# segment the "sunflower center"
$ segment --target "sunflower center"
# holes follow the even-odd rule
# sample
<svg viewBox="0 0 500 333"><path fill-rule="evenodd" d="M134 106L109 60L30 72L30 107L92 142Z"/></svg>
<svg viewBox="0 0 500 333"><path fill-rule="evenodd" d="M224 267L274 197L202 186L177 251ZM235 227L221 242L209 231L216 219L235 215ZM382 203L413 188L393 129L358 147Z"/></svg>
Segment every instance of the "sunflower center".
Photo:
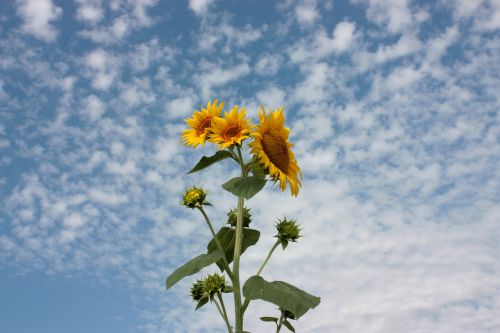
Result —
<svg viewBox="0 0 500 333"><path fill-rule="evenodd" d="M188 200L190 200L190 201L198 199L199 195L199 192L195 190L192 190L187 193Z"/></svg>
<svg viewBox="0 0 500 333"><path fill-rule="evenodd" d="M239 125L235 124L231 124L225 128L223 135L222 135L226 140L229 139L239 136L240 134L241 129L240 129Z"/></svg>
<svg viewBox="0 0 500 333"><path fill-rule="evenodd" d="M286 174L289 168L290 160L288 149L285 139L281 136L276 131L272 130L268 132L263 134L261 142L263 149L266 154L271 162L283 172Z"/></svg>
<svg viewBox="0 0 500 333"><path fill-rule="evenodd" d="M206 128L210 127L212 119L212 117L207 117L202 121L201 121L199 125L198 125L196 129L196 133L198 136L204 133Z"/></svg>

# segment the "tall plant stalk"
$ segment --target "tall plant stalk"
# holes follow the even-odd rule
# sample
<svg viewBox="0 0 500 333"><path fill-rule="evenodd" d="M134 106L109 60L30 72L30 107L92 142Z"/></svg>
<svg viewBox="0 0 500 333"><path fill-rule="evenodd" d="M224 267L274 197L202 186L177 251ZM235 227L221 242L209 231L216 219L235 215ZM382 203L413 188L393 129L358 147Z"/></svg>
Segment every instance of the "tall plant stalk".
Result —
<svg viewBox="0 0 500 333"><path fill-rule="evenodd" d="M239 196L237 206L237 216L236 235L234 253L233 259L234 291L235 313L235 333L241 333L243 330L243 314L242 307L241 290L239 274L240 261L241 251L243 236L243 218L244 200L243 196ZM241 175L244 179L246 176L245 168L243 158L241 151L241 147L237 146L239 163L241 167Z"/></svg>

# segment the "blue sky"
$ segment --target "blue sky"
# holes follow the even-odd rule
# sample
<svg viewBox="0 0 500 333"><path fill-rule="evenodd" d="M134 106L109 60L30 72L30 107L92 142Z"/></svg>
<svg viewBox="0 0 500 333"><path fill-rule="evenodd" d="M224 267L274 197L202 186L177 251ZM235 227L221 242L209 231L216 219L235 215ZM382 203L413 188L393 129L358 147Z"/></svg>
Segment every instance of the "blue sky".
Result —
<svg viewBox="0 0 500 333"><path fill-rule="evenodd" d="M187 278L165 293L164 278L183 262L202 252L209 235L200 217L179 207L180 195L187 185L200 184L209 190L212 207L208 213L222 226L226 211L235 205L234 198L219 187L234 172L224 162L203 173L183 176L203 154L214 153L214 146L195 150L182 146L179 137L185 125L183 119L215 97L245 107L254 119L260 104L271 110L284 105L295 153L304 174L303 188L298 198L292 198L269 185L248 204L254 214L254 226L263 232L260 243L244 254L242 277L251 276L272 244L273 224L279 216L293 216L302 224L304 237L270 260L265 279L286 280L323 298L321 304L295 324L299 332L494 332L500 330L500 177L499 170L500 148L500 2L496 0L419 1L401 0L304 1L140 0L87 1L23 0L5 2L0 10L0 314L0 331L9 333L36 332L224 332L215 308L206 307L195 313L188 292L191 281ZM255 333L269 330L257 317L273 314L274 307L264 304L248 308L247 329Z"/></svg>

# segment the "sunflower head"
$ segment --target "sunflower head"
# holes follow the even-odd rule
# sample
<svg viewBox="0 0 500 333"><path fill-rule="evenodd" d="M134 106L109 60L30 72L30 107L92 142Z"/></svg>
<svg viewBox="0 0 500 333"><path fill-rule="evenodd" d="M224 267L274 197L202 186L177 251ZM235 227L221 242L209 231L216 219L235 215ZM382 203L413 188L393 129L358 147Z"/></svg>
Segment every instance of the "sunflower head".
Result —
<svg viewBox="0 0 500 333"><path fill-rule="evenodd" d="M212 122L211 133L209 140L219 145L220 149L228 148L235 144L240 145L244 139L248 138L253 128L250 120L246 118L246 109L241 109L237 106L234 106L230 112L225 112L224 117L215 117Z"/></svg>
<svg viewBox="0 0 500 333"><path fill-rule="evenodd" d="M287 181L289 183L292 195L297 196L301 185L300 177L303 177L291 148L293 145L288 141L289 133L289 129L284 126L284 121L283 106L281 108L272 112L268 116L263 107L259 112L260 124L252 134L254 140L250 144L252 153L257 157L267 170L273 179L280 182L280 187L283 192L285 190Z"/></svg>
<svg viewBox="0 0 500 333"><path fill-rule="evenodd" d="M193 114L191 118L186 118L185 121L190 128L184 131L182 135L182 140L185 145L196 147L201 144L202 146L210 135L210 128L212 124L212 121L214 118L219 116L224 105L224 101L218 104L218 99L215 99L212 103L208 101L207 108L202 108L201 112L196 110Z"/></svg>

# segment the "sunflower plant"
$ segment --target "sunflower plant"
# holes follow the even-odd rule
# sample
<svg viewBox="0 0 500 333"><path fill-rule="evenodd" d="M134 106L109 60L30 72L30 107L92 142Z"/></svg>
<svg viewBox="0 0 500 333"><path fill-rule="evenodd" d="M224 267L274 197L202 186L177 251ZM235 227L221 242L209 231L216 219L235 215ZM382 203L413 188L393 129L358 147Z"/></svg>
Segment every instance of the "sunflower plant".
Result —
<svg viewBox="0 0 500 333"><path fill-rule="evenodd" d="M195 148L208 142L217 146L218 150L213 156L202 156L199 161L187 174L198 172L224 160L232 160L240 171L240 176L233 178L222 184L222 188L237 197L236 207L227 213L227 223L216 232L204 207L213 205L207 201L207 193L202 187L194 186L186 189L182 197L182 204L186 207L200 212L212 236L207 245L207 252L193 258L173 272L166 280L166 289L170 288L183 278L193 275L211 265L216 265L220 271L195 280L191 289L191 295L197 309L209 303L215 305L229 333L244 333L244 314L251 302L258 300L269 302L277 306L278 316L261 316L261 320L275 324L277 333L284 327L295 333L295 329L289 320L296 320L320 303L320 298L312 295L288 283L281 281L267 281L261 275L265 266L276 249L281 245L283 250L292 242L296 242L301 237L299 225L294 219L282 218L276 224L276 241L267 254L257 272L242 284L240 278L240 263L242 254L251 246L255 245L260 237L260 232L250 227L252 220L250 210L245 205L245 200L249 200L265 187L267 182L279 183L280 191L285 191L288 184L292 196L298 196L301 186L302 173L292 150L293 145L289 141L289 128L285 127L285 120L283 107L268 113L262 107L259 112L259 124L254 124L246 115L246 109L234 105L228 113L224 111L224 102L220 102L216 99L200 110L195 110L191 118L184 119L189 128L184 131L181 138L185 145ZM234 316L229 315L224 302L224 294L232 294L234 305Z"/></svg>

